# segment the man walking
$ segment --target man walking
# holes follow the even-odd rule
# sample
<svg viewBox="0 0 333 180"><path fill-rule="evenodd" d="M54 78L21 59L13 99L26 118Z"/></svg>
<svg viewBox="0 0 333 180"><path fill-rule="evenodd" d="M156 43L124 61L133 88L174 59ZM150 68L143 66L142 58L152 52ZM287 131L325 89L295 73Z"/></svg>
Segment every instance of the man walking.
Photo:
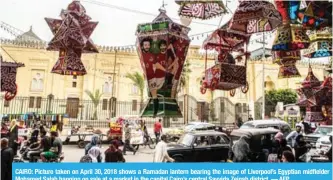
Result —
<svg viewBox="0 0 333 180"><path fill-rule="evenodd" d="M158 143L160 136L162 132L162 124L161 123L162 119L159 119L156 123L155 121L154 127L154 131L156 138L156 143Z"/></svg>
<svg viewBox="0 0 333 180"><path fill-rule="evenodd" d="M136 151L130 143L131 137L131 128L130 128L128 123L127 123L124 128L125 136L125 143L123 149L123 154L126 155L126 151L127 149L133 152L133 155L135 155Z"/></svg>
<svg viewBox="0 0 333 180"><path fill-rule="evenodd" d="M292 147L296 146L295 145L297 136L302 134L301 132L302 128L301 125L297 124L296 126L296 130L290 133L286 138L286 139L289 143L290 139L292 142Z"/></svg>
<svg viewBox="0 0 333 180"><path fill-rule="evenodd" d="M9 147L8 146L8 141L6 138L2 138L1 141L1 180L11 180L12 178L12 164L14 156L14 154L13 150Z"/></svg>
<svg viewBox="0 0 333 180"><path fill-rule="evenodd" d="M156 145L153 161L154 162L174 162L175 160L168 155L167 148L166 139L166 135L162 135L161 137L161 141Z"/></svg>

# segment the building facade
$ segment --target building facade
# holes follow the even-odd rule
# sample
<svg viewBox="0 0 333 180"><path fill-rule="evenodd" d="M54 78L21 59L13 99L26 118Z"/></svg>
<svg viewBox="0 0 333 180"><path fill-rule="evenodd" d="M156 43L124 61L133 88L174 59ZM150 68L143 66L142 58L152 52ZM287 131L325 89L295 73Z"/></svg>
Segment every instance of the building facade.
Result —
<svg viewBox="0 0 333 180"><path fill-rule="evenodd" d="M120 48L114 47L98 46L100 53L96 54L83 54L82 59L87 71L86 76L64 76L50 73L53 66L57 60L58 56L58 52L46 51L46 43L37 38L35 41L5 40L1 40L0 51L5 61L14 61L24 63L25 67L19 68L17 75L18 93L16 98L10 102L6 102L2 99L0 107L0 114L17 114L31 112L48 112L70 114L70 118L86 119L90 118L93 110L97 108L101 118L111 117L112 111L112 97L115 97L118 103L115 115L138 115L141 108L139 90L131 80L125 77L127 73L142 72L138 56L135 49L131 48ZM255 103L260 102L263 94L263 84L266 90L289 88L296 89L307 74L308 68L308 64L299 64L297 65L302 77L289 79L278 79L279 66L273 63L269 56L263 60L254 57L248 61L247 70L247 78L249 85L249 90L245 95L237 88L235 97L231 97L228 92L216 90L212 93L200 94L200 81L203 75L205 64L205 57L204 53L200 53L200 47L196 46L191 46L188 52L187 60L190 64L191 73L189 75L190 78L187 86L180 91L178 100L187 120L203 119L198 116L209 109L208 103L214 102L214 115L218 121L229 122L233 122L236 116L245 119L250 115L255 117ZM83 105L87 102L91 100L86 91L94 92L98 90L103 93L100 103L95 107L93 102L88 105ZM314 74L322 81L324 77L324 67L319 65L313 65ZM214 54L209 54L207 62L207 68L214 64ZM261 75L264 68L264 76ZM146 92L143 97L147 98ZM205 118L210 119L209 115Z"/></svg>

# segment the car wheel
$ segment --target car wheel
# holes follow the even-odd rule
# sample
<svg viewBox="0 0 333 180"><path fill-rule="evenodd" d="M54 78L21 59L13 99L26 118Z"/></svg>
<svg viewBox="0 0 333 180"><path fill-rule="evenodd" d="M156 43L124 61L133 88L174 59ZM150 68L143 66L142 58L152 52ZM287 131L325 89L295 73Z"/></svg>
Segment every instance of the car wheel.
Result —
<svg viewBox="0 0 333 180"><path fill-rule="evenodd" d="M138 150L140 145L133 145L133 148L137 151Z"/></svg>
<svg viewBox="0 0 333 180"><path fill-rule="evenodd" d="M185 160L183 158L179 156L176 156L172 158L176 161L174 162L183 162Z"/></svg>
<svg viewBox="0 0 333 180"><path fill-rule="evenodd" d="M149 137L148 141L147 144L148 142L148 147L151 149L155 149L155 143L152 138Z"/></svg>
<svg viewBox="0 0 333 180"><path fill-rule="evenodd" d="M78 147L82 149L85 148L85 142L83 140L79 140L81 141L78 141Z"/></svg>

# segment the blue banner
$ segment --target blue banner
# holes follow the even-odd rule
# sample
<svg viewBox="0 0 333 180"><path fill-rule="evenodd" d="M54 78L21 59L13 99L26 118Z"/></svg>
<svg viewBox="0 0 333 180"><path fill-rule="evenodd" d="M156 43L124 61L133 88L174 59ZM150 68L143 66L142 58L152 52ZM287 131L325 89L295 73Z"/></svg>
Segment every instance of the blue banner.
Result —
<svg viewBox="0 0 333 180"><path fill-rule="evenodd" d="M28 163L13 163L13 180L300 180L314 180L320 178L320 180L332 180L332 163Z"/></svg>

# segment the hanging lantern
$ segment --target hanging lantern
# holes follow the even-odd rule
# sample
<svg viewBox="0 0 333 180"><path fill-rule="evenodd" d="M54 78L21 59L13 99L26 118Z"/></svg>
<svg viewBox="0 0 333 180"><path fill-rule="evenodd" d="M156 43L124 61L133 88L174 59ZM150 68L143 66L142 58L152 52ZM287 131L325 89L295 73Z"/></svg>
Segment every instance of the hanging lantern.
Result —
<svg viewBox="0 0 333 180"><path fill-rule="evenodd" d="M311 43L308 49L303 50L303 53L304 57L313 58L317 58L328 57L332 56L332 28L330 27L326 27L319 30L310 31L309 36Z"/></svg>
<svg viewBox="0 0 333 180"><path fill-rule="evenodd" d="M332 26L332 2L326 1L308 1L307 3L307 7L303 8L304 9L301 8L298 13L298 17L300 21L304 28L313 29L318 29L329 26L328 27Z"/></svg>
<svg viewBox="0 0 333 180"><path fill-rule="evenodd" d="M310 43L310 40L304 29L300 25L290 24L284 24L284 25L278 28L277 31L275 39L272 46L272 51L294 51L308 48Z"/></svg>
<svg viewBox="0 0 333 180"><path fill-rule="evenodd" d="M217 51L239 51L243 50L244 45L248 43L251 35L244 32L233 30L228 30L228 29L230 22L228 22L220 28L216 30L207 38L205 40L203 43L203 48L206 50L211 50L213 49Z"/></svg>
<svg viewBox="0 0 333 180"><path fill-rule="evenodd" d="M196 18L204 20L208 19L228 13L226 8L222 0L175 0L176 3L180 5L179 12L179 16L181 16L189 18Z"/></svg>
<svg viewBox="0 0 333 180"><path fill-rule="evenodd" d="M239 5L236 10L229 25L229 29L246 33L251 34L260 32L271 31L278 27L281 24L282 20L281 16L272 3L265 1L243 1L243 0L239 2Z"/></svg>
<svg viewBox="0 0 333 180"><path fill-rule="evenodd" d="M142 112L141 116L146 117L154 117L158 116L163 117L182 117L182 115L176 100L177 88L189 46L190 40L188 36L189 28L173 22L166 14L166 11L160 9L160 14L151 23L139 24L136 32L137 38L137 48L142 68L148 84L149 96L150 98L148 103Z"/></svg>
<svg viewBox="0 0 333 180"><path fill-rule="evenodd" d="M276 63L281 66L280 67L279 71L278 78L284 78L299 77L301 76L297 68L296 67L296 62L300 60L301 60L301 56L300 51L272 51L272 57L274 61L274 63Z"/></svg>
<svg viewBox="0 0 333 180"><path fill-rule="evenodd" d="M20 63L8 62L3 61L3 59L1 55L0 56L1 77L1 92L5 92L5 100L8 101L12 100L16 95L17 93L18 88L16 82L17 68L22 67L24 67L24 64Z"/></svg>
<svg viewBox="0 0 333 180"><path fill-rule="evenodd" d="M71 4L68 5L67 9L61 11L61 15L62 20L57 19L45 18L54 36L52 40L48 44L47 50L54 51L59 51L59 58L51 72L54 73L64 75L84 75L87 73L85 68L81 60L82 53L98 53L98 51L91 39L89 39L91 35L98 23L99 22L91 22L90 20L91 18L87 15L85 9L78 0L74 0Z"/></svg>
<svg viewBox="0 0 333 180"><path fill-rule="evenodd" d="M321 106L313 106L311 107L307 107L306 110L306 114L304 120L310 122L316 122L323 121L324 119L322 112Z"/></svg>

